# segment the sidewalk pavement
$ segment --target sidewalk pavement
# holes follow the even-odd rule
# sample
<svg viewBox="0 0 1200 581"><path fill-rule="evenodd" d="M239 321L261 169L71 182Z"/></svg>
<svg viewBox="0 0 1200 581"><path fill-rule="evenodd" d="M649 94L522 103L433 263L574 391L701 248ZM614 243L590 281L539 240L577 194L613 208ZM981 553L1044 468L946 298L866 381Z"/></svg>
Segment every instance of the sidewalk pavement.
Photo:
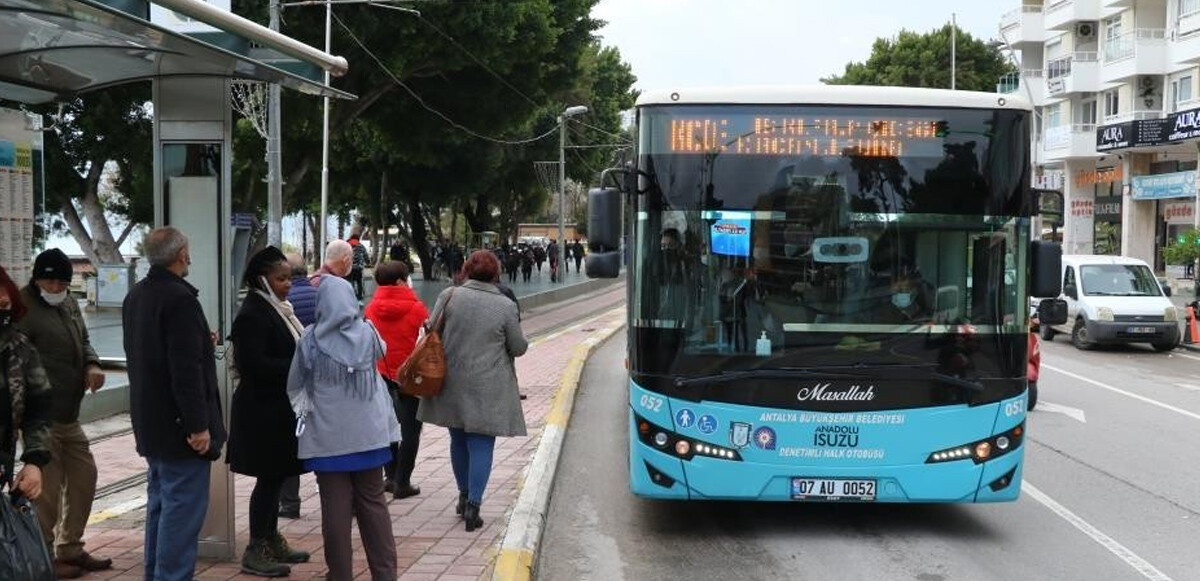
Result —
<svg viewBox="0 0 1200 581"><path fill-rule="evenodd" d="M423 490L419 496L390 502L401 581L472 581L490 577L515 503L527 473L540 471L530 463L549 422L557 425L562 419L549 417L563 408L557 399L573 395L580 368L590 349L624 326L625 307L618 307L536 340L516 365L520 389L528 396L524 404L528 436L497 440L493 469L481 511L485 526L469 534L453 510L458 493L449 462L447 430L431 425L425 427L413 482ZM144 484L139 484L137 497L93 512L85 539L89 553L114 559L113 570L83 577L88 580L142 580L142 553L144 518ZM313 554L312 562L293 566L291 579L320 579L324 573L319 503L313 475L301 477L301 519L280 521L280 530L293 546ZM133 435L119 435L92 445L100 471L100 487L123 480L145 469L144 461L133 452ZM254 479L237 476L235 506L238 558L248 536L247 503ZM239 563L202 560L197 566L197 580L255 579L239 573ZM553 329L572 319L571 309L562 309L526 322L542 329ZM370 578L357 530L353 531L356 579ZM623 287L596 294L594 304L624 296Z"/></svg>

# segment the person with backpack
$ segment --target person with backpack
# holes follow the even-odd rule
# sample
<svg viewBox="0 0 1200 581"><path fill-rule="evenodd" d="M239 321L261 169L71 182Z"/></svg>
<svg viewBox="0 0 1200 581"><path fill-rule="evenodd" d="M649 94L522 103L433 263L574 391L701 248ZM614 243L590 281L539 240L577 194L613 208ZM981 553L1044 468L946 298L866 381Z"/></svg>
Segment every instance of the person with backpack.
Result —
<svg viewBox="0 0 1200 581"><path fill-rule="evenodd" d="M368 252L361 242L359 233L353 233L347 241L350 245L352 249L352 259L351 270L347 279L352 285L357 299L362 300L364 296L365 292L363 281L363 273L369 260Z"/></svg>

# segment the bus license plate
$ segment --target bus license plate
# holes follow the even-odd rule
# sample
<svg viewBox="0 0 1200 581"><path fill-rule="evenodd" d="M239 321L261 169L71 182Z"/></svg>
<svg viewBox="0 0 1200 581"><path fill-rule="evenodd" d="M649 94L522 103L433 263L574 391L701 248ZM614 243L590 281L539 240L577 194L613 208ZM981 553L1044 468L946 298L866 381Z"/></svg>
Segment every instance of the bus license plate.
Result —
<svg viewBox="0 0 1200 581"><path fill-rule="evenodd" d="M794 500L843 500L874 501L876 497L876 481L869 479L829 479L796 477L791 480L791 495Z"/></svg>
<svg viewBox="0 0 1200 581"><path fill-rule="evenodd" d="M1154 334L1156 330L1152 327L1127 327L1127 333L1132 334Z"/></svg>

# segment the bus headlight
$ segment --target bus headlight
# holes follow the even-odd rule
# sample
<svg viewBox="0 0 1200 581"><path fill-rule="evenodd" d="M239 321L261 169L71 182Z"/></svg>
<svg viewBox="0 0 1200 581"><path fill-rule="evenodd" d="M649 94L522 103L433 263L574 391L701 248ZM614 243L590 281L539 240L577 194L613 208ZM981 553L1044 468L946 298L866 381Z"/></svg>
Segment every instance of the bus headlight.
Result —
<svg viewBox="0 0 1200 581"><path fill-rule="evenodd" d="M1024 433L1024 421L1022 423L1006 431L986 439L973 442L934 452L927 458L926 463L939 463L962 460L970 458L974 463L979 464L1002 456L1018 448L1021 444Z"/></svg>
<svg viewBox="0 0 1200 581"><path fill-rule="evenodd" d="M653 424L642 418L635 415L635 423L638 427L637 434L639 441L647 445L651 445L663 452L670 454L682 460L690 460L697 456L735 461L743 461L737 450L685 437Z"/></svg>
<svg viewBox="0 0 1200 581"><path fill-rule="evenodd" d="M1097 320L1102 321L1111 322L1115 320L1113 312L1111 308L1107 307L1097 307Z"/></svg>

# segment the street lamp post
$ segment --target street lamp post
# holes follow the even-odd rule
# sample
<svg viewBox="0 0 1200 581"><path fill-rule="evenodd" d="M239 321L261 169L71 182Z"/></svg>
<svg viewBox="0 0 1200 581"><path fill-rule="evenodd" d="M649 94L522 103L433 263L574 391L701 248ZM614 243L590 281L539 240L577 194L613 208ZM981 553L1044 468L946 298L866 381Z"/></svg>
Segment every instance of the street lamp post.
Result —
<svg viewBox="0 0 1200 581"><path fill-rule="evenodd" d="M320 224L318 246L317 252L323 264L324 258L324 248L327 241L326 237L328 200L329 120L329 111L330 101L329 97L324 97L323 104L322 166L321 173L320 214ZM403 0L301 0L282 4L282 7L307 6L324 5L326 9L325 26L325 53L331 50L332 5L337 4L341 5L356 4L376 5L381 8L387 8L420 16L420 11L413 9L388 5ZM324 73L324 84L328 85L330 81L330 74L327 68Z"/></svg>
<svg viewBox="0 0 1200 581"><path fill-rule="evenodd" d="M586 113L589 109L585 106L573 106L566 109L558 119L560 127L560 155L559 176L558 215L558 246L556 252L556 258L559 269L563 269L565 265L564 261L565 237L565 181L566 120L570 117ZM566 270L560 270L557 281L561 282L565 279L562 274Z"/></svg>

